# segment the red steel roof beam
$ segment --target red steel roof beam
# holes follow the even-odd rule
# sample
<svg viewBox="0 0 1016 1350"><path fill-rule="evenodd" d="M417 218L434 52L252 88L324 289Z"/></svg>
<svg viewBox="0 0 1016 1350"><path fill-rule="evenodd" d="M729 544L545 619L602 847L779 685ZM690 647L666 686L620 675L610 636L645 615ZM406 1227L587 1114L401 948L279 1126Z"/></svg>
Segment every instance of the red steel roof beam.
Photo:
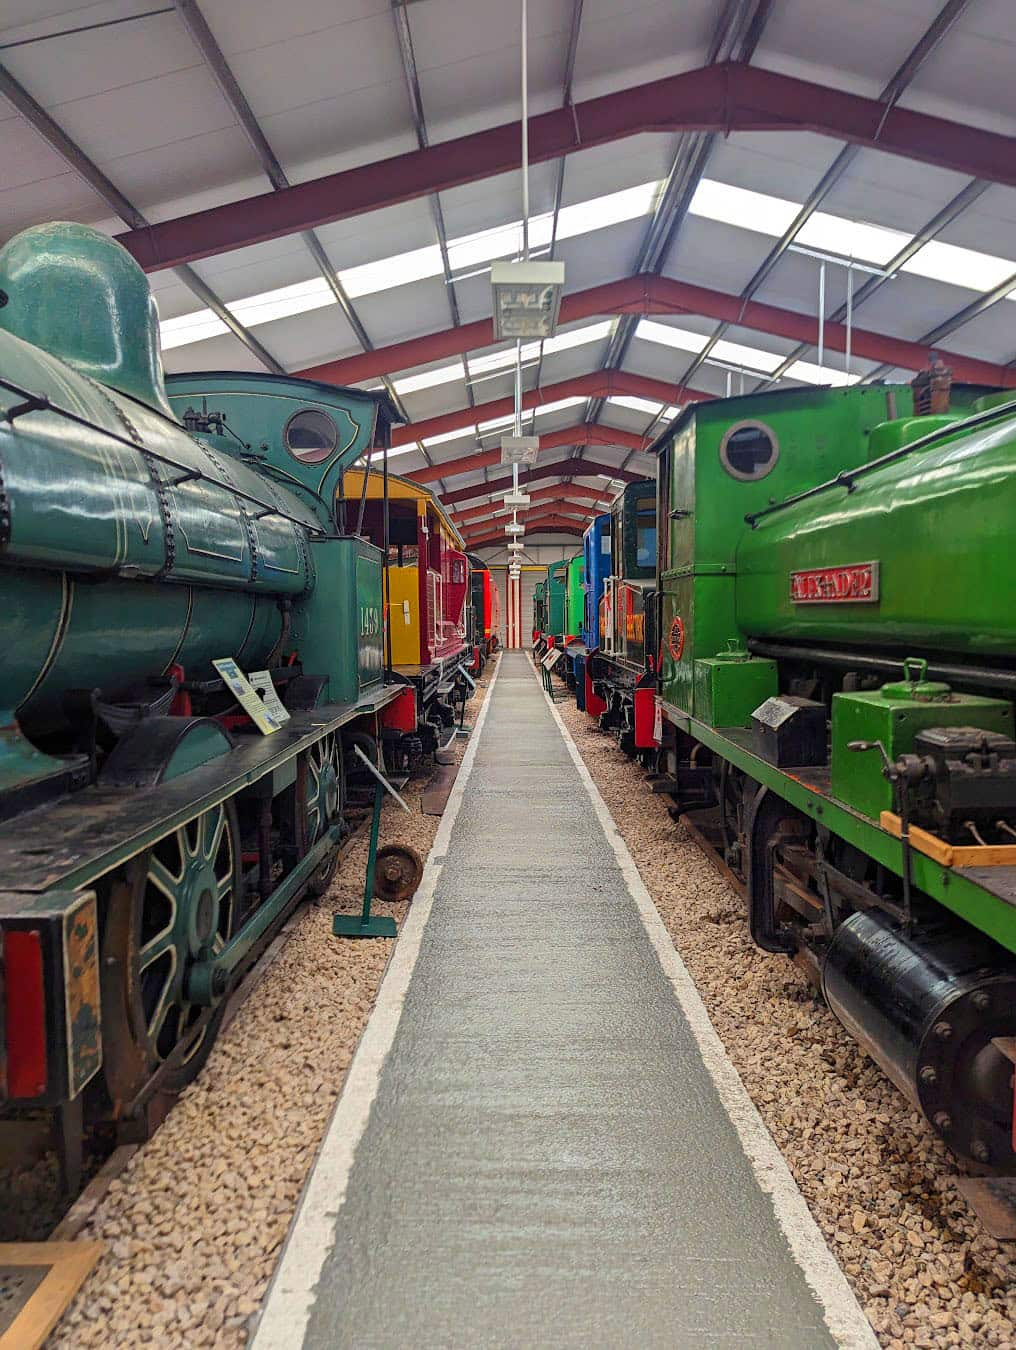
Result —
<svg viewBox="0 0 1016 1350"><path fill-rule="evenodd" d="M531 523L541 522L547 518L565 520L573 524L580 524L583 529L595 512L579 504L556 502L545 504L526 513L520 513L520 519L524 514L527 531ZM463 536L467 541L476 535L489 533L492 527L504 531L503 524L489 521L477 523L463 531Z"/></svg>
<svg viewBox="0 0 1016 1350"><path fill-rule="evenodd" d="M608 397L613 394L642 397L666 404L678 402L679 388L671 383L622 371L595 371L588 374L571 378L524 393L522 403L523 411L568 397ZM469 406L394 429L392 440L393 447L410 444L452 431L468 428L514 412L514 398L510 396L487 403ZM687 390L682 394L685 401L712 399L714 395L700 391ZM433 475L439 478L444 476L443 472Z"/></svg>
<svg viewBox="0 0 1016 1350"><path fill-rule="evenodd" d="M541 451L577 445L597 444L620 447L633 451L646 450L648 443L647 438L631 432L598 424L580 424L547 433L540 437ZM500 463L502 451L498 448L438 463L405 475L415 482L426 483Z"/></svg>
<svg viewBox="0 0 1016 1350"><path fill-rule="evenodd" d="M531 543L533 538L545 534L565 534L581 539L585 530L580 526L558 522L552 522L548 524L542 524L527 536L527 543ZM488 536L470 541L469 546L470 551L485 547L496 547L505 548L508 541L505 537L492 534Z"/></svg>
<svg viewBox="0 0 1016 1350"><path fill-rule="evenodd" d="M576 498L589 501L612 500L613 493L576 484L556 484L532 489L528 494L534 502L562 500L569 498ZM490 515L494 513L503 513L506 509L501 501L482 504L474 507L453 509L451 513L456 524Z"/></svg>
<svg viewBox="0 0 1016 1350"><path fill-rule="evenodd" d="M602 314L687 314L714 319L812 346L818 344L817 318L757 301L744 301L740 296L652 274L641 274L566 296L562 302L561 323ZM412 340L295 372L299 376L346 385L493 344L492 321L446 329ZM858 357L915 371L925 368L933 349L952 369L957 380L1016 388L1016 370L920 342L908 341L854 326L852 334L852 350ZM842 352L846 349L846 325L826 320L824 338L827 348Z"/></svg>
<svg viewBox="0 0 1016 1350"><path fill-rule="evenodd" d="M570 458L556 460L543 465L539 465L520 476L520 486L525 490L528 484L538 479L550 477L569 477L608 476L624 482L637 482L654 474L640 474L596 462ZM482 482L440 494L440 501L447 507L454 503L492 494L511 487L513 481L510 476L503 476L499 479Z"/></svg>
<svg viewBox="0 0 1016 1350"><path fill-rule="evenodd" d="M726 135L738 131L809 131L994 182L1016 187L1016 137L962 124L842 90L741 63L727 61L569 105L529 119L529 160L535 164L646 132L708 131ZM174 266L415 199L481 179L515 171L520 165L520 127L512 122L271 192L260 194L122 233L117 237L147 271Z"/></svg>

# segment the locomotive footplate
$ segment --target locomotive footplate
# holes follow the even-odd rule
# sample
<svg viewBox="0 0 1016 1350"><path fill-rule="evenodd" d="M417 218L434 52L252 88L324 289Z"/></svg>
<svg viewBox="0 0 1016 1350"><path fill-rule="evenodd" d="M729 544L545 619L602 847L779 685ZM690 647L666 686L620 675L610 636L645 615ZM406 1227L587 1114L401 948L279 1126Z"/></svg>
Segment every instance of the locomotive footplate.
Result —
<svg viewBox="0 0 1016 1350"><path fill-rule="evenodd" d="M267 737L246 737L231 751L162 785L138 791L91 787L0 826L0 865L8 876L17 877L18 892L42 892L57 888L68 890L85 886L178 828L296 758L324 736L360 716L378 711L398 697L404 686L397 683L377 689L351 704L324 704L310 711L296 712L282 729Z"/></svg>

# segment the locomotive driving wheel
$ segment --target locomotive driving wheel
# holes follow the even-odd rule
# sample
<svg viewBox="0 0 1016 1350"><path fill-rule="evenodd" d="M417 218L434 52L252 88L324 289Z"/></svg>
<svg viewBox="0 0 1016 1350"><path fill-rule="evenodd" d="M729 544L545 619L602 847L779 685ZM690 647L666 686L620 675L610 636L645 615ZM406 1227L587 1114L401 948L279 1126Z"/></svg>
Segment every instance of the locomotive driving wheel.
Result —
<svg viewBox="0 0 1016 1350"><path fill-rule="evenodd" d="M189 1001L185 992L189 967L220 952L238 922L241 891L239 829L234 805L225 801L194 818L130 861L110 877L104 934L102 976L106 1084L116 1112L122 1110L157 1072L159 1090L176 1093L193 1080L210 1053L225 1005L210 1010Z"/></svg>
<svg viewBox="0 0 1016 1350"><path fill-rule="evenodd" d="M330 733L314 744L303 756L298 770L297 803L298 828L302 835L300 853L305 853L320 839L325 830L342 818L344 798L343 758L341 742L336 734ZM331 883L337 864L338 852L334 849L312 876L307 889L316 896L324 895Z"/></svg>

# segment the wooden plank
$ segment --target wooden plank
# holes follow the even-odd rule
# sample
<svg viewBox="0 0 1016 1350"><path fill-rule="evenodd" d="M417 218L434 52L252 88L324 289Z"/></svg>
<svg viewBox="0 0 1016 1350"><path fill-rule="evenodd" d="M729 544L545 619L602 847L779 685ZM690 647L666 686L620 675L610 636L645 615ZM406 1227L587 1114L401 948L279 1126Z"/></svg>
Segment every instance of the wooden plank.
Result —
<svg viewBox="0 0 1016 1350"><path fill-rule="evenodd" d="M1007 867L1016 866L1016 845L953 845L918 827L910 826L909 836L912 847L942 865L959 868L966 867ZM883 811L880 816L881 827L896 838L900 838L902 830L900 817L893 812Z"/></svg>
<svg viewBox="0 0 1016 1350"><path fill-rule="evenodd" d="M105 1244L95 1241L85 1242L61 1242L0 1244L0 1265L10 1267L24 1267L30 1270L46 1269L46 1274L7 1328L0 1336L0 1350L37 1350L52 1330L103 1252Z"/></svg>

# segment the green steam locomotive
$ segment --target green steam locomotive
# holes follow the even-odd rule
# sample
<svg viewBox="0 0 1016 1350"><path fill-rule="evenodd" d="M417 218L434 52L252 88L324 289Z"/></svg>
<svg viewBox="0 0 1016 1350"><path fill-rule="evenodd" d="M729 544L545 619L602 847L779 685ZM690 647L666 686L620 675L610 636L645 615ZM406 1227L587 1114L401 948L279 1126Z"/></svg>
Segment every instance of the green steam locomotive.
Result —
<svg viewBox="0 0 1016 1350"><path fill-rule="evenodd" d="M373 446L385 446L394 412L386 397L282 377L241 377L242 391L211 410L178 381L176 408L167 399L158 348L157 316L145 276L125 251L97 231L58 223L25 231L0 250L0 629L5 647L0 678L0 1108L55 1108L70 1172L89 1117L142 1131L154 1097L176 1093L193 1077L211 1048L227 993L303 892L327 887L344 827L344 738L387 742L415 731L412 689L386 678L381 550L338 528L334 497L343 471Z"/></svg>
<svg viewBox="0 0 1016 1350"><path fill-rule="evenodd" d="M1016 516L1016 394L951 385L947 372L935 366L912 385L787 390L693 404L658 439L656 579L643 592L644 658L624 685L610 679L610 661L594 653L586 706L653 770L653 791L669 793L679 812L746 886L751 937L766 951L786 954L803 966L837 1015L957 1153L997 1168L1014 1163L1013 1061L1016 1056L1016 621L1011 600L1016 574L1010 524ZM638 579L619 574L607 584L621 594ZM616 604L607 627L631 617ZM607 631L605 647L625 638Z"/></svg>

